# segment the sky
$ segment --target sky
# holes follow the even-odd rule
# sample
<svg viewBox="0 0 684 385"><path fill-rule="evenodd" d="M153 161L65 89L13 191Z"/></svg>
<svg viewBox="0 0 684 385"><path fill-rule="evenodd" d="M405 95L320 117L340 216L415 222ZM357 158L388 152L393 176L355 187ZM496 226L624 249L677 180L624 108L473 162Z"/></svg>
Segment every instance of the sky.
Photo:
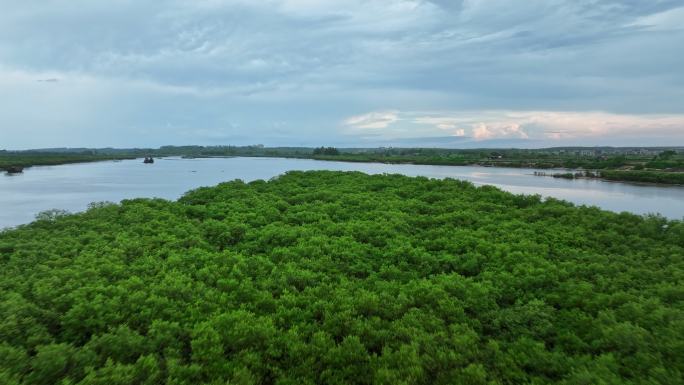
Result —
<svg viewBox="0 0 684 385"><path fill-rule="evenodd" d="M684 145L684 0L127 0L0 0L0 149L63 147L150 147L188 144L213 145L320 146L539 147L584 145L645 146Z"/></svg>

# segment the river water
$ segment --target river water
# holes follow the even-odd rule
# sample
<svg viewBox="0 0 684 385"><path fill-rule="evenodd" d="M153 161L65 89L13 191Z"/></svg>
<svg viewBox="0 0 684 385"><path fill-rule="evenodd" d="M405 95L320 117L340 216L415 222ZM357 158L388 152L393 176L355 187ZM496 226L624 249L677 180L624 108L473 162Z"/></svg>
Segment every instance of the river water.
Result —
<svg viewBox="0 0 684 385"><path fill-rule="evenodd" d="M566 200L577 204L590 205L617 212L626 211L639 214L657 213L672 219L684 219L684 187L640 185L594 180L570 180L534 176L532 172L540 170L487 167L408 165L319 161L302 159L266 158L236 158L185 159L177 158L157 159L153 165L143 164L141 159L52 166L30 167L23 174L8 176L0 174L0 229L30 222L42 210L61 209L73 212L85 210L89 203L105 201L118 202L126 198L153 197L176 199L189 190L202 186L210 186L225 181L240 179L247 181L272 178L289 170L328 170L359 171L370 174L389 173L436 178L452 178L470 181L477 185L493 185L512 193L537 194Z"/></svg>

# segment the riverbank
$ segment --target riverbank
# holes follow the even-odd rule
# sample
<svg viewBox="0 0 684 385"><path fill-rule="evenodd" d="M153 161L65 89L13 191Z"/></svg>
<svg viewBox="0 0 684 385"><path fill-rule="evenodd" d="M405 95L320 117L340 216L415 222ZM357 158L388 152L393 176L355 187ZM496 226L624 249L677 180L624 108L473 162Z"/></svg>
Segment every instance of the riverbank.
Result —
<svg viewBox="0 0 684 385"><path fill-rule="evenodd" d="M571 172L596 173L592 178L621 182L653 183L664 185L684 185L684 152L677 148L666 150L662 149L574 148L562 148L527 150L517 149L456 149L384 148L369 149L357 148L338 149L331 147L311 148L301 147L225 146L166 146L155 149L71 149L33 150L13 152L0 151L0 171L9 171L39 165L52 165L122 159L130 159L151 156L156 158L161 157L176 156L188 159L198 158L263 157L361 163L404 164L442 166L469 166L532 169L565 169Z"/></svg>
<svg viewBox="0 0 684 385"><path fill-rule="evenodd" d="M684 185L684 172L655 170L624 170L614 169L592 170L580 168L570 169L561 163L531 162L481 161L473 161L446 159L422 159L399 157L364 157L338 155L334 156L321 156L301 157L299 158L329 161L353 162L364 163L405 164L423 165L460 166L497 167L533 169L542 169L563 168L571 170L567 173L543 174L538 176L549 176L567 179L598 179L619 182L633 182L666 185Z"/></svg>
<svg viewBox="0 0 684 385"><path fill-rule="evenodd" d="M0 172L16 173L20 173L25 169L35 166L51 166L78 163L84 163L102 161L115 160L136 159L135 155L121 155L77 154L32 154L28 155L22 154L6 153L0 155Z"/></svg>
<svg viewBox="0 0 684 385"><path fill-rule="evenodd" d="M630 182L646 184L674 185L679 186L684 185L684 173L678 172L639 171L631 170L607 170L597 171L582 170L574 172L556 173L534 172L535 176L559 178L571 180L580 179L598 179L619 182Z"/></svg>

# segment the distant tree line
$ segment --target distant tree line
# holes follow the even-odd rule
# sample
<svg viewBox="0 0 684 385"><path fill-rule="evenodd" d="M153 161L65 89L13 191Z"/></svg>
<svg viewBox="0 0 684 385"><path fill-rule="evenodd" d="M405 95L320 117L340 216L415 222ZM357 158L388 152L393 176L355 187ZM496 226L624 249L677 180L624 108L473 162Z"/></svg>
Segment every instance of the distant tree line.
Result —
<svg viewBox="0 0 684 385"><path fill-rule="evenodd" d="M339 155L340 153L338 149L334 147L318 147L313 150L313 154L314 156L319 155L328 155L330 156Z"/></svg>
<svg viewBox="0 0 684 385"><path fill-rule="evenodd" d="M546 169L559 168L589 170L644 171L638 174L618 173L611 172L605 173L607 179L632 181L639 180L661 183L678 183L684 172L684 151L673 149L662 151L653 156L654 150L644 150L643 154L639 150L613 149L608 148L587 150L573 149L499 149L495 151L480 149L400 148L361 148L340 150L334 147L266 147L262 145L246 146L164 146L157 149L52 149L25 151L0 151L0 170L10 171L15 167L28 167L34 165L47 165L149 156L157 157L180 156L189 158L242 156L258 157L311 158L356 162L377 162L397 164L449 165L454 166L471 165ZM666 172L672 175L661 175Z"/></svg>

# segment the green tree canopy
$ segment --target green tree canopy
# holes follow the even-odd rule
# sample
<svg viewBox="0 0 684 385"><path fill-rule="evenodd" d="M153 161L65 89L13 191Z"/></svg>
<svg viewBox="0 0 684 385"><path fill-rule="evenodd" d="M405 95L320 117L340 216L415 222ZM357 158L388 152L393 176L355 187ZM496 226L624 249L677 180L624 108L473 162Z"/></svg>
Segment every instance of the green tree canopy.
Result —
<svg viewBox="0 0 684 385"><path fill-rule="evenodd" d="M510 194L490 186L478 187L463 181L319 171L292 172L268 182L231 182L192 191L176 202L154 199L125 200L120 204L97 204L80 214L49 213L30 224L0 233L0 384L544 384L682 384L684 360L684 223L659 217L618 214L553 199Z"/></svg>

